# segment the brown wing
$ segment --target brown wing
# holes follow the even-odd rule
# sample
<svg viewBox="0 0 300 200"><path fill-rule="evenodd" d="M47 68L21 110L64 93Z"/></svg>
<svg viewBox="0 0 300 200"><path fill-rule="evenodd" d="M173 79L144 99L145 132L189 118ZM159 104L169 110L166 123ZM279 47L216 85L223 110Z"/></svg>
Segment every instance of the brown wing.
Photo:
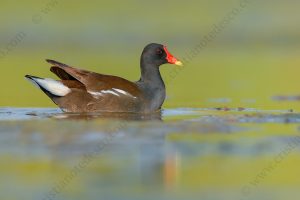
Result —
<svg viewBox="0 0 300 200"><path fill-rule="evenodd" d="M53 67L50 68L50 71L57 75L61 80L77 80L71 76L63 70L58 67L53 66Z"/></svg>
<svg viewBox="0 0 300 200"><path fill-rule="evenodd" d="M71 89L77 89L86 90L85 86L83 84L76 80L61 80L62 83L66 86Z"/></svg>
<svg viewBox="0 0 300 200"><path fill-rule="evenodd" d="M83 84L86 89L86 90L91 91L96 91L95 92L103 90L108 90L114 88L126 91L127 92L134 96L138 96L142 93L141 92L137 86L136 84L125 79L119 77L107 75L100 74L93 72L88 71L69 66L65 64L52 60L45 60L49 63L53 65L50 70L59 77L62 81L65 80L76 80ZM79 86L78 83L77 86Z"/></svg>

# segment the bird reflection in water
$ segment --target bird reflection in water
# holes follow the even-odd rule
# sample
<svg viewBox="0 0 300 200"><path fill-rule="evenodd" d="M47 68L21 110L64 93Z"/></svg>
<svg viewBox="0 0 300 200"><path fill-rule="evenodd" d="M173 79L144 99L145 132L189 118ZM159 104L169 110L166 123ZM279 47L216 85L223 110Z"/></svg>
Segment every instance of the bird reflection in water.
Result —
<svg viewBox="0 0 300 200"><path fill-rule="evenodd" d="M135 160L131 165L131 167L137 170L140 183L145 186L155 187L159 187L164 190L170 190L175 189L179 181L180 159L181 155L173 144L165 140L167 132L163 131L157 133L155 129L144 130L144 131L155 134L149 134L150 141L141 141L136 145L130 145L130 148L135 148L136 155ZM61 113L51 116L52 118L66 120L82 120L91 121L100 119L115 120L123 120L127 122L142 121L162 121L162 111L149 114L129 113L90 113ZM122 145L110 144L112 150L115 146L117 151L122 149ZM131 135L128 130L124 129L126 136ZM105 152L110 154L113 152Z"/></svg>
<svg viewBox="0 0 300 200"><path fill-rule="evenodd" d="M170 190L175 189L179 181L179 176L181 156L180 152L178 152L174 146L170 144L166 141L164 137L162 137L160 142L156 144L148 143L150 144L141 144L139 150L139 157L138 161L140 178L143 185L153 187L157 186L165 189L166 190Z"/></svg>
<svg viewBox="0 0 300 200"><path fill-rule="evenodd" d="M162 111L158 111L158 112L143 114L145 113L134 113L116 112L88 113L61 113L50 116L50 118L58 119L75 120L86 120L109 119L119 120L138 121L162 121Z"/></svg>

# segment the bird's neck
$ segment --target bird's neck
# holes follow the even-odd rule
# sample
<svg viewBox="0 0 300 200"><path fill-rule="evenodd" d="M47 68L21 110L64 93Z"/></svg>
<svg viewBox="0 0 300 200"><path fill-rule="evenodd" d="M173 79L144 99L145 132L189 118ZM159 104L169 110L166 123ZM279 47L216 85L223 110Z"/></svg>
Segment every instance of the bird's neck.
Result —
<svg viewBox="0 0 300 200"><path fill-rule="evenodd" d="M155 64L144 62L142 59L141 61L140 67L141 69L141 74L140 81L146 83L151 83L152 85L156 85L156 86L160 84L164 85L164 83L161 76L159 69L159 66L156 66Z"/></svg>
<svg viewBox="0 0 300 200"><path fill-rule="evenodd" d="M163 81L159 70L159 66L153 66L153 64L149 64L141 62L141 77L139 81L137 83L143 92L144 94L144 98L147 100L148 104L147 106L149 110L156 110L160 109L160 108L163 103L165 99L165 85Z"/></svg>

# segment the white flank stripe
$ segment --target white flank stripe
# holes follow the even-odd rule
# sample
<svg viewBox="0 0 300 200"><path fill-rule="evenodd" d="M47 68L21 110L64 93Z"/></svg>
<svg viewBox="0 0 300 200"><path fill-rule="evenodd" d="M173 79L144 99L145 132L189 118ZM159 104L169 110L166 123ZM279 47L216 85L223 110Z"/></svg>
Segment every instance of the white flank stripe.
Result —
<svg viewBox="0 0 300 200"><path fill-rule="evenodd" d="M120 89L113 88L114 91L115 89L115 91L124 95L130 96L134 98L136 98L136 97L125 91Z"/></svg>
<svg viewBox="0 0 300 200"><path fill-rule="evenodd" d="M102 90L98 92L88 91L88 93L89 93L93 96L98 99L101 96L103 96L103 94L111 94L116 96L125 95L135 98L136 98L136 97L127 92L120 89L112 88L112 90Z"/></svg>
<svg viewBox="0 0 300 200"><path fill-rule="evenodd" d="M102 90L101 92L105 94L109 93L114 95L118 96L120 95L115 92L111 90Z"/></svg>
<svg viewBox="0 0 300 200"><path fill-rule="evenodd" d="M119 89L114 88L112 89L120 93L125 95L128 94L128 93L124 91Z"/></svg>
<svg viewBox="0 0 300 200"><path fill-rule="evenodd" d="M61 83L61 82L53 80L54 79L48 79L50 78L45 79L33 78L32 76L32 78L36 83L37 84L41 87L48 91L52 94L58 96L64 96L71 92L71 89L70 89Z"/></svg>
<svg viewBox="0 0 300 200"><path fill-rule="evenodd" d="M99 99L100 96L102 96L104 95L100 92L96 92L88 91L88 93L92 95L94 98Z"/></svg>
<svg viewBox="0 0 300 200"><path fill-rule="evenodd" d="M88 91L88 93L89 93L93 96L98 99L100 96L103 96L103 94L108 94L108 93L112 94L116 96L120 96L118 94L110 90L102 90L99 92Z"/></svg>

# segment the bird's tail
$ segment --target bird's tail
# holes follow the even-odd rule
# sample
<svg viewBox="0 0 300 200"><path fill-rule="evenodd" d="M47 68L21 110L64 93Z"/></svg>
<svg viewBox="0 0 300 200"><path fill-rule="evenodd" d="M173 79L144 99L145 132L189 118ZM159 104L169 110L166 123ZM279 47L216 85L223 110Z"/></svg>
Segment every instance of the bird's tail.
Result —
<svg viewBox="0 0 300 200"><path fill-rule="evenodd" d="M62 82L58 81L48 78L42 78L34 76L28 75L27 75L24 77L38 87L49 96L51 97L55 96L60 97L64 96L71 92L71 89L64 85Z"/></svg>

